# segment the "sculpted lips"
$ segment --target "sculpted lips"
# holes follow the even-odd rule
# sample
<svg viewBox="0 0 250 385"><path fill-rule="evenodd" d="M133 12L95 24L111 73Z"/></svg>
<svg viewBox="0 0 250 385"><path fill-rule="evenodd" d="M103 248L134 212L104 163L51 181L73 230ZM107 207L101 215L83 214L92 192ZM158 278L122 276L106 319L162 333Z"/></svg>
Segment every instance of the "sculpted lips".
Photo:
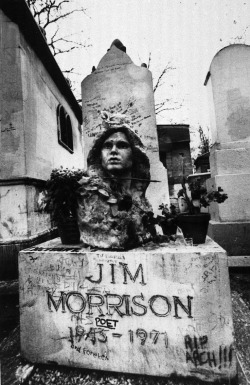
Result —
<svg viewBox="0 0 250 385"><path fill-rule="evenodd" d="M115 163L120 162L120 159L115 157L113 157L109 159L108 162L114 163L115 161Z"/></svg>

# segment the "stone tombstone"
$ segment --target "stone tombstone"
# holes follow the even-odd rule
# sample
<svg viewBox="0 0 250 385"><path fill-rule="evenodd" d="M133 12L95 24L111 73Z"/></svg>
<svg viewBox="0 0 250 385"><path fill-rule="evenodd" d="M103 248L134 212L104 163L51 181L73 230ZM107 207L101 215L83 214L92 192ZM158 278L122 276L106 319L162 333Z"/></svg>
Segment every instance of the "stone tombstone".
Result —
<svg viewBox="0 0 250 385"><path fill-rule="evenodd" d="M176 246L142 247L127 252L115 251L93 251L75 246L64 247L57 239L20 252L19 260L21 350L24 357L34 363L49 363L93 369L151 375L168 377L172 374L187 377L195 377L208 381L233 380L236 376L236 360L233 345L233 329L230 291L226 252L208 238L207 244L196 246Z"/></svg>
<svg viewBox="0 0 250 385"><path fill-rule="evenodd" d="M205 84L208 91L210 109L211 127L212 147L210 151L211 178L207 183L208 190L212 187L222 187L224 192L228 194L228 200L221 205L215 204L210 205L211 220L208 234L225 249L229 255L250 255L250 238L246 236L250 230L250 207L249 203L250 187L250 89L248 80L250 75L250 46L238 44L226 47L218 52L213 58Z"/></svg>
<svg viewBox="0 0 250 385"><path fill-rule="evenodd" d="M85 78L82 83L83 128L84 132L85 152L86 158L90 149L94 139L102 131L101 111L105 110L111 113L122 113L130 116L134 131L140 138L146 149L147 154L150 160L151 179L160 181L162 183L150 183L146 195L153 207L155 212L162 202L169 203L169 197L167 175L167 171L159 160L159 151L156 124L152 78L151 72L147 68L136 66L125 52L125 47L116 39L106 54L101 60L96 70L90 75Z"/></svg>

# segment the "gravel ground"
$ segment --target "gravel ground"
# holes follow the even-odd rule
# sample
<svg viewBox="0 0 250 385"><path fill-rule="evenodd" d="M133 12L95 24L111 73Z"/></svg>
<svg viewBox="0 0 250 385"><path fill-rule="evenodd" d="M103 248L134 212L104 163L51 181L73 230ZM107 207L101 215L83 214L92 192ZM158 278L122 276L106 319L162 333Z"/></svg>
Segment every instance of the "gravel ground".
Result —
<svg viewBox="0 0 250 385"><path fill-rule="evenodd" d="M29 379L27 383L31 385L40 384L59 384L57 385L67 384L99 385L172 385L201 385L201 382L195 379L181 381L177 379L172 379L135 375L124 374L105 372L101 372L77 370L68 370L66 367L59 370L55 370L40 367L36 369L31 379Z"/></svg>
<svg viewBox="0 0 250 385"><path fill-rule="evenodd" d="M10 332L8 336L3 339L0 344L0 351L1 371L1 375L2 385L15 385L20 384L20 382L16 375L17 368L22 368L27 363L21 359L20 350L19 332L20 334L19 325L15 329Z"/></svg>
<svg viewBox="0 0 250 385"><path fill-rule="evenodd" d="M235 331L235 343L237 355L238 360L244 377L247 378L248 384L250 384L250 273L242 273L232 272L230 276L230 281L232 294L233 316L234 325Z"/></svg>
<svg viewBox="0 0 250 385"><path fill-rule="evenodd" d="M6 304L11 302L6 301L5 313L9 318L9 322L13 318L16 320L9 323L4 322L5 327L3 336L0 335L0 358L2 362L2 385L8 385L27 384L31 385L42 384L59 384L106 385L200 385L205 383L195 379L182 380L175 378L164 378L106 372L77 369L72 369L64 367L56 367L41 365L32 366L20 356L19 326L13 327L18 320L15 300L11 310ZM245 385L250 384L250 271L238 272L232 269L230 277L232 293L233 315L235 330L236 349L241 368L239 379L239 385ZM10 295L15 294L17 299L17 283L10 283ZM0 282L0 290L6 294L8 291L8 284L4 289Z"/></svg>
<svg viewBox="0 0 250 385"><path fill-rule="evenodd" d="M231 290L234 291L238 292L250 310L250 268L246 267L247 268L231 268L230 271L230 280Z"/></svg>

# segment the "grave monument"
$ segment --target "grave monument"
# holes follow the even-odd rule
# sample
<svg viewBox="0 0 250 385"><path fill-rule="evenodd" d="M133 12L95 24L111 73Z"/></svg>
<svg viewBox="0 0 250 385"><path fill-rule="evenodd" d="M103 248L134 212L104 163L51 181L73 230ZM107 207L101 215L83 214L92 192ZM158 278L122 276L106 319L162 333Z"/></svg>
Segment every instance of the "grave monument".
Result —
<svg viewBox="0 0 250 385"><path fill-rule="evenodd" d="M248 235L250 230L250 208L249 204L250 184L250 92L248 80L249 76L250 46L239 44L234 44L220 50L213 58L205 83L208 91L210 110L212 145L210 152L211 177L207 182L208 188L221 186L230 198L222 205L215 204L210 205L211 219L209 229L209 235L225 249L231 256L248 256L250 252L250 239Z"/></svg>
<svg viewBox="0 0 250 385"><path fill-rule="evenodd" d="M139 137L145 147L150 163L151 180L160 180L162 183L151 183L148 187L146 195L156 213L161 202L169 203L169 192L167 178L167 171L159 160L159 153L156 122L154 106L154 97L151 71L144 67L136 66L125 52L127 50L120 41L116 39L112 44L108 51L101 60L95 71L84 79L82 83L82 94L85 153L87 155L93 143L94 139L103 129L102 121L99 116L102 110L112 113L123 113L130 117L133 130Z"/></svg>
<svg viewBox="0 0 250 385"><path fill-rule="evenodd" d="M142 81L148 72L142 75L123 51L113 45L93 74L93 82L88 79L83 82L85 122L89 140L88 171L81 181L79 209L79 224L83 243L75 246L65 246L57 239L20 252L19 261L21 344L22 355L32 362L47 363L94 369L161 376L173 375L197 378L208 381L232 381L236 376L236 361L233 343L232 312L226 252L208 238L206 244L194 247L175 242L156 244L152 242L154 230L150 221L152 211L147 192L155 179L161 180L161 168L158 175L156 165L155 136L143 126L149 121L154 122L152 87ZM124 112L124 95L135 89L130 104ZM140 93L137 83L140 79L142 84ZM143 148L144 138L146 143L146 154ZM105 71L105 82L100 77ZM120 81L115 85L113 76ZM110 103L106 109L102 102ZM119 75L122 67L124 78Z"/></svg>

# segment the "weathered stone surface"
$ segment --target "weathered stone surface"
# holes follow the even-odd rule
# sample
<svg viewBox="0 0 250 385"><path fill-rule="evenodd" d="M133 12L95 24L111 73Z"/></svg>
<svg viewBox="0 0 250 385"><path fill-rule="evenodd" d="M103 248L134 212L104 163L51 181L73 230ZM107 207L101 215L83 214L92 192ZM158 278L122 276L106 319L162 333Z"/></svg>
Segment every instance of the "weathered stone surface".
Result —
<svg viewBox="0 0 250 385"><path fill-rule="evenodd" d="M234 265L241 266L245 266L246 264L240 256L250 256L250 236L249 238L250 230L250 222L220 222L211 220L209 224L208 232L208 236L212 238L216 242L220 243L220 246L226 248L228 256L234 256L235 260ZM248 260L247 264L250 265L249 260ZM232 266L230 261L230 265L228 266Z"/></svg>
<svg viewBox="0 0 250 385"><path fill-rule="evenodd" d="M1 171L1 179L11 179L17 177L32 177L46 180L49 176L52 168L64 165L68 167L84 167L82 139L78 121L65 96L60 91L40 60L30 44L25 39L21 29L16 23L12 21L0 10L0 20L2 28L0 45L1 49L1 72L0 77L2 85L0 91L1 135L0 149ZM71 119L74 145L74 154L70 153L58 143L57 124L57 118L56 111L58 104L63 105Z"/></svg>
<svg viewBox="0 0 250 385"><path fill-rule="evenodd" d="M150 247L138 248L128 252L92 251L78 247L63 248L58 239L21 252L19 258L21 333L21 348L23 356L32 362L48 363L53 362L64 365L104 370L164 376L168 376L174 373L181 376L193 376L210 381L222 379L233 379L236 375L236 363L233 345L233 331L231 302L226 253L209 239L206 244L195 247L187 246Z"/></svg>
<svg viewBox="0 0 250 385"><path fill-rule="evenodd" d="M0 192L1 196L0 205L0 210L1 214L0 219L0 244L6 242L26 240L30 239L36 235L40 235L50 228L50 218L49 214L41 213L38 208L38 204L40 203L42 195L41 190L35 186L27 186L20 184L14 185L0 186Z"/></svg>
<svg viewBox="0 0 250 385"><path fill-rule="evenodd" d="M56 80L60 78L60 70L55 68L48 73L49 64L53 57L46 49L46 55L42 55L42 45L36 43L40 35L41 43L46 44L40 33L38 26L32 23L32 14L28 15L28 21L22 12L27 12L27 6L25 2L19 0L14 7L6 2L1 6L0 13L1 36L0 43L0 63L1 67L0 76L0 107L1 123L0 156L0 199L0 277L5 278L2 271L10 271L9 267L14 263L17 268L18 249L28 241L33 241L51 230L51 222L48 214L41 214L38 207L41 202L41 190L43 186L39 181L48 179L52 169L62 165L69 167L84 167L82 136L78 120L68 100L66 91L63 95L61 88L56 85ZM57 108L59 104L63 105L71 120L73 133L74 153L73 155L58 143ZM23 25L28 26L31 39L26 40ZM11 19L4 13L7 8ZM21 19L26 19L22 25Z"/></svg>
<svg viewBox="0 0 250 385"><path fill-rule="evenodd" d="M113 45L107 53L101 60L96 70L90 75L85 78L82 83L83 119L85 143L85 156L87 156L94 139L102 130L100 111L105 110L112 113L124 113L130 117L132 122L134 131L139 136L146 148L148 156L150 160L151 178L157 180L161 181L161 183L151 183L147 191L147 197L153 206L154 210L157 210L160 203L169 201L167 177L167 172L159 160L158 140L157 137L153 90L151 73L148 69L137 66L133 63L128 55Z"/></svg>
<svg viewBox="0 0 250 385"><path fill-rule="evenodd" d="M228 199L222 204L212 203L209 208L209 212L211 213L211 219L216 221L223 222L238 222L240 221L245 222L250 221L250 207L249 203L250 189L250 173L246 174L232 174L218 175L213 178L207 179L206 184L209 192L212 188L216 189L220 186L228 195Z"/></svg>
<svg viewBox="0 0 250 385"><path fill-rule="evenodd" d="M212 136L212 143L224 143L240 141L250 141L249 117L250 105L250 91L249 82L245 80L249 77L250 70L249 66L250 60L250 47L242 44L234 44L226 47L218 52L214 57L210 66L210 78L207 84L209 91L211 112Z"/></svg>
<svg viewBox="0 0 250 385"><path fill-rule="evenodd" d="M242 147L242 142L241 147L233 149L223 149L211 151L210 160L210 164L212 172L212 177L216 175L221 175L238 174L249 173L250 167L250 147L246 148ZM230 165L230 167L227 166Z"/></svg>
<svg viewBox="0 0 250 385"><path fill-rule="evenodd" d="M206 182L209 189L212 184L216 187L221 186L228 195L228 200L221 205L211 205L211 219L212 219L210 235L214 237L219 244L225 247L228 253L232 254L235 247L239 243L238 249L245 250L249 249L247 238L242 237L245 227L250 225L250 214L248 197L250 192L250 164L249 159L250 137L249 113L250 111L250 89L248 80L249 76L250 48L249 46L237 44L226 47L218 52L213 59L210 68L210 76L207 84L208 86L210 100L212 148L210 153L211 179ZM230 237L227 228L232 228L231 222L238 222L235 228L238 232L234 236L234 243ZM239 231L239 221L242 222L242 229ZM225 224L225 229L218 225L221 223Z"/></svg>

